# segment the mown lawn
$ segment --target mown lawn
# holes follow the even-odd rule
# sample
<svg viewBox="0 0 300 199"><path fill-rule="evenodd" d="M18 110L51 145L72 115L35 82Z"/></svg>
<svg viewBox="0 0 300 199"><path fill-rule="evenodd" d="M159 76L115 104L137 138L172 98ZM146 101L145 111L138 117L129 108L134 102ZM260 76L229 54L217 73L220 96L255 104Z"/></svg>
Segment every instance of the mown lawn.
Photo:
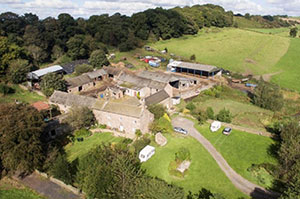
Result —
<svg viewBox="0 0 300 199"><path fill-rule="evenodd" d="M225 28L221 29L204 29L199 32L198 35L181 37L181 38L162 41L157 42L151 45L153 47L161 50L167 47L170 53L174 53L181 56L188 58L192 55L195 54L197 61L204 64L210 64L237 72L257 74L263 74L275 72L274 70L274 66L287 51L289 47L290 40L289 38L273 35L257 33L257 32L246 30L230 28Z"/></svg>
<svg viewBox="0 0 300 199"><path fill-rule="evenodd" d="M254 173L247 170L253 164L269 163L277 165L277 159L272 155L272 147L276 142L270 138L248 133L235 130L228 136L223 135L222 132L223 128L216 132L212 133L209 129L209 123L201 126L197 124L195 126L198 131L211 142L215 148L219 151L233 169L238 173L247 179L252 182L268 188L272 186L273 177L266 172L262 171L257 177ZM264 178L263 180L259 178Z"/></svg>
<svg viewBox="0 0 300 199"><path fill-rule="evenodd" d="M222 171L212 157L198 141L191 137L180 137L182 136L174 137L167 134L168 143L164 147L160 147L156 146L156 152L154 156L149 160L142 164L142 168L146 169L147 173L152 176L156 176L165 180L170 183L173 183L184 188L186 194L188 191L197 192L202 188L208 189L215 193L219 193L223 194L227 198L235 199L241 197L249 198L234 187L234 186ZM175 154L180 147L186 147L190 150L191 156L191 165L186 176L183 179L171 176L168 169L170 162L174 160Z"/></svg>
<svg viewBox="0 0 300 199"><path fill-rule="evenodd" d="M36 93L24 90L17 85L10 85L15 91L15 93L6 95L1 95L0 93L0 103L10 103L16 101L14 100L18 100L20 102L32 103L38 101L45 101L46 99L46 98L37 94Z"/></svg>
<svg viewBox="0 0 300 199"><path fill-rule="evenodd" d="M68 156L68 160L71 162L77 158L79 158L83 156L89 152L92 149L102 144L103 143L116 143L121 141L125 139L121 137L115 137L110 133L95 133L91 136L83 139L85 140L82 142L75 141L75 143L69 143L66 147L65 145L65 150Z"/></svg>

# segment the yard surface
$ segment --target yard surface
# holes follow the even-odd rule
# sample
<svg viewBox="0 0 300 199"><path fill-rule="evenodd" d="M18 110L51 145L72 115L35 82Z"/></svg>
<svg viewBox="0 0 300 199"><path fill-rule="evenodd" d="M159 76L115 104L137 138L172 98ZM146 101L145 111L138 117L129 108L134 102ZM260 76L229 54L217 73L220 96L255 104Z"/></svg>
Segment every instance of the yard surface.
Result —
<svg viewBox="0 0 300 199"><path fill-rule="evenodd" d="M247 197L237 189L234 186L222 171L212 157L197 140L191 137L184 137L180 136L166 135L168 142L164 147L159 147L155 145L156 149L156 154L141 166L152 176L156 176L165 180L170 183L173 183L184 188L185 192L191 191L195 193L199 191L200 189L205 188L215 193L215 192L223 194L225 197L233 199L241 197ZM174 161L175 154L180 147L187 147L191 154L191 165L187 173L183 179L171 176L168 169L170 162Z"/></svg>
<svg viewBox="0 0 300 199"><path fill-rule="evenodd" d="M68 156L68 160L71 162L77 158L79 158L83 156L89 152L92 149L102 144L103 143L114 143L122 141L125 138L119 137L115 137L110 133L95 133L91 136L86 138L85 137L83 142L79 142L75 141L75 143L69 143L65 148L65 150Z"/></svg>
<svg viewBox="0 0 300 199"><path fill-rule="evenodd" d="M1 95L0 93L0 103L11 103L16 101L14 100L20 101L18 102L32 103L38 101L45 101L46 99L46 98L37 94L37 93L24 90L17 85L10 85L15 91L15 93L6 95Z"/></svg>
<svg viewBox="0 0 300 199"><path fill-rule="evenodd" d="M251 172L246 169L250 168L254 164L270 163L276 165L277 161L275 157L271 155L272 153L272 148L275 144L275 141L270 138L252 134L235 130L228 136L223 135L222 132L223 128L216 132L212 133L209 129L209 123L201 126L196 123L195 127L205 138L209 140L214 147L219 151L226 160L231 167L238 173L245 178L254 183L262 186L266 188L272 188L273 177L266 172L267 171L262 170L257 173Z"/></svg>
<svg viewBox="0 0 300 199"><path fill-rule="evenodd" d="M31 190L22 185L15 181L7 178L5 178L0 180L0 198L3 199L41 199L44 198L40 196Z"/></svg>

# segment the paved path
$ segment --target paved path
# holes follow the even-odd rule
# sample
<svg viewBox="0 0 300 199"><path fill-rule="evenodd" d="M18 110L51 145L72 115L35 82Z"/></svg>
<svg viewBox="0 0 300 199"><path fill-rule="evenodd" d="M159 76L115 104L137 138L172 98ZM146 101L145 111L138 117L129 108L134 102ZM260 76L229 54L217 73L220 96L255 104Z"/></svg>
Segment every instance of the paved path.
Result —
<svg viewBox="0 0 300 199"><path fill-rule="evenodd" d="M172 120L172 125L181 127L185 129L189 132L189 135L193 137L199 141L206 149L212 156L223 171L230 180L234 185L237 188L244 193L253 197L253 198L260 199L271 199L278 198L279 196L280 195L274 192L271 192L265 189L264 188L252 183L245 179L234 171L229 165L219 152L215 149L211 143L194 128L194 123L191 121L187 119L180 117L176 117L176 118Z"/></svg>
<svg viewBox="0 0 300 199"><path fill-rule="evenodd" d="M34 190L41 195L47 198L48 199L80 199L81 197L73 193L66 190L55 183L51 182L50 180L39 175L35 172L32 173L32 174L22 179L18 179L20 182Z"/></svg>

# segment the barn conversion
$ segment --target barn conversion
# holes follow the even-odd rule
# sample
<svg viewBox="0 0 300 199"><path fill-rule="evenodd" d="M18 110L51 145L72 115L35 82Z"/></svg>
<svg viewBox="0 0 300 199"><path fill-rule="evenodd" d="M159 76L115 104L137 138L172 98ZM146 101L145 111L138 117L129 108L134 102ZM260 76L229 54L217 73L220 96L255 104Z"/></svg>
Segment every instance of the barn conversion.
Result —
<svg viewBox="0 0 300 199"><path fill-rule="evenodd" d="M221 69L215 66L210 65L206 65L202 64L185 62L179 61L173 61L169 63L167 67L167 71L191 74L197 76L210 78L216 76L220 76L221 74Z"/></svg>

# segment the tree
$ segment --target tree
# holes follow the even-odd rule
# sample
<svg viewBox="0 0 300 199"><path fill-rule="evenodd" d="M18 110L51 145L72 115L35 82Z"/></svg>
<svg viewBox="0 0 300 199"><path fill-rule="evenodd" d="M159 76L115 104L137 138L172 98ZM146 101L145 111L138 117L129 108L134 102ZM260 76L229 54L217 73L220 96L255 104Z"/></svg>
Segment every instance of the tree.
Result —
<svg viewBox="0 0 300 199"><path fill-rule="evenodd" d="M40 85L43 93L47 96L51 96L53 94L54 90L65 91L67 90L67 84L65 80L64 80L62 75L54 74L56 73L50 73L48 74L47 74L43 77Z"/></svg>
<svg viewBox="0 0 300 199"><path fill-rule="evenodd" d="M255 89L254 93L253 102L254 104L260 107L274 111L280 111L282 108L284 103L283 102L283 96L280 90L280 87L274 84L269 83L264 81L261 79L258 84L258 85Z"/></svg>
<svg viewBox="0 0 300 199"><path fill-rule="evenodd" d="M77 130L84 128L87 128L95 124L95 117L93 113L89 108L85 107L72 107L65 121L66 122L72 127Z"/></svg>
<svg viewBox="0 0 300 199"><path fill-rule="evenodd" d="M231 115L230 111L224 108L217 114L216 118L218 118L216 119L222 122L231 123L232 119L232 115Z"/></svg>
<svg viewBox="0 0 300 199"><path fill-rule="evenodd" d="M195 103L189 102L186 106L187 109L191 111L194 111L196 107L194 104Z"/></svg>
<svg viewBox="0 0 300 199"><path fill-rule="evenodd" d="M3 166L6 171L11 172L19 171L21 173L28 173L32 171L40 166L44 158L43 149L43 145L41 141L41 136L43 131L44 123L42 115L34 108L28 105L22 104L5 104L0 106L0 158L2 161Z"/></svg>
<svg viewBox="0 0 300 199"><path fill-rule="evenodd" d="M50 168L49 173L54 177L61 180L67 184L71 184L72 183L72 179L71 166L67 159L66 155L61 153L60 153L53 162Z"/></svg>
<svg viewBox="0 0 300 199"><path fill-rule="evenodd" d="M79 59L84 59L88 58L89 50L88 52L88 47L84 41L85 40L85 36L83 35L75 35L74 37L70 38L66 44L67 44L68 51L68 55L74 60Z"/></svg>
<svg viewBox="0 0 300 199"><path fill-rule="evenodd" d="M89 61L94 68L102 68L104 65L107 66L110 64L109 61L108 61L104 51L102 50L95 50L97 51L93 51L89 59Z"/></svg>
<svg viewBox="0 0 300 199"><path fill-rule="evenodd" d="M199 124L203 124L208 118L206 112L200 109L195 109L195 110L190 113L197 119L197 120Z"/></svg>
<svg viewBox="0 0 300 199"><path fill-rule="evenodd" d="M296 37L298 32L298 28L296 27L294 27L290 29L290 36L292 37Z"/></svg>
<svg viewBox="0 0 300 199"><path fill-rule="evenodd" d="M251 15L248 13L246 13L245 16L245 18L249 20L250 18L251 20Z"/></svg>
<svg viewBox="0 0 300 199"><path fill-rule="evenodd" d="M21 83L26 81L27 77L27 75L31 70L31 65L29 65L28 61L23 59L16 59L18 60L14 60L10 63L8 73L8 77L11 82L15 84Z"/></svg>
<svg viewBox="0 0 300 199"><path fill-rule="evenodd" d="M33 60L36 65L37 65L44 62L46 59L48 55L45 50L44 51L41 47L34 45L30 45L26 47L26 48Z"/></svg>
<svg viewBox="0 0 300 199"><path fill-rule="evenodd" d="M175 160L178 161L190 160L191 157L189 149L184 147L180 147L182 148L179 148L178 152L175 153Z"/></svg>
<svg viewBox="0 0 300 199"><path fill-rule="evenodd" d="M190 60L195 61L196 59L196 57L194 53L192 56L191 54Z"/></svg>
<svg viewBox="0 0 300 199"><path fill-rule="evenodd" d="M75 71L76 75L81 75L81 74L93 71L93 67L91 65L85 64L79 64L81 65L77 65L75 68Z"/></svg>
<svg viewBox="0 0 300 199"><path fill-rule="evenodd" d="M212 108L213 107L207 107L206 112L208 118L212 120L216 119L215 118L214 112Z"/></svg>
<svg viewBox="0 0 300 199"><path fill-rule="evenodd" d="M158 104L154 105L150 105L148 108L149 111L153 114L154 114L155 121L156 120L157 120L163 116L166 112L166 108L162 105L161 104Z"/></svg>

